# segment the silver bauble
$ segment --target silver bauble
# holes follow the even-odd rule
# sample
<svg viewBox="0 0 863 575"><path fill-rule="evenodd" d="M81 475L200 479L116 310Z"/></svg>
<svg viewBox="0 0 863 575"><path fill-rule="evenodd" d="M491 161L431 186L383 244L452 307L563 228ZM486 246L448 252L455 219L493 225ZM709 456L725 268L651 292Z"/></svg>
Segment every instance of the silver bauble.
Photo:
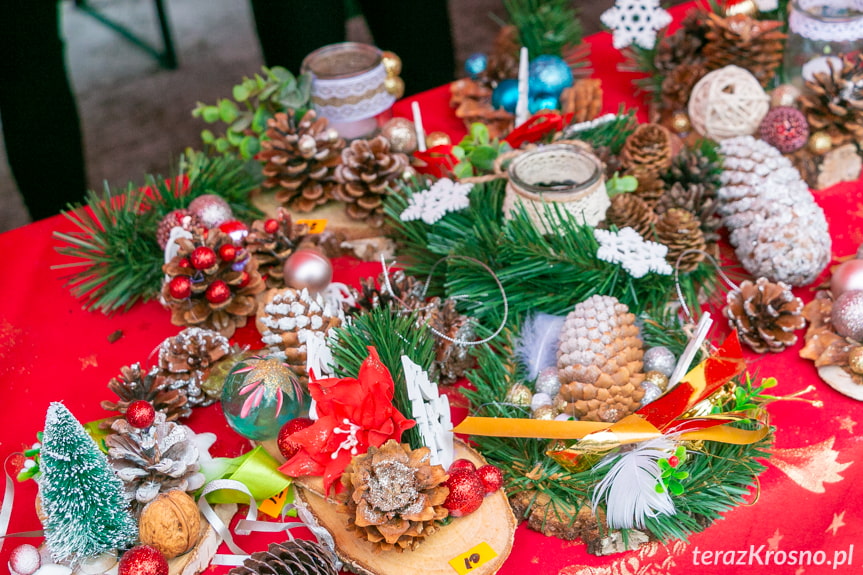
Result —
<svg viewBox="0 0 863 575"><path fill-rule="evenodd" d="M863 341L863 291L859 290L853 290L842 293L835 301L832 308L831 319L833 325L837 333L844 337L850 338L856 341Z"/></svg>
<svg viewBox="0 0 863 575"><path fill-rule="evenodd" d="M649 382L643 382L641 385L644 390L644 394L642 400L641 405L644 406L659 398L663 393L659 386Z"/></svg>
<svg viewBox="0 0 863 575"><path fill-rule="evenodd" d="M284 281L286 286L300 289L307 288L311 294L320 292L330 284L333 272L330 260L316 250L307 248L300 248L287 258L284 265Z"/></svg>
<svg viewBox="0 0 863 575"><path fill-rule="evenodd" d="M552 405L553 402L552 397L544 393L535 393L531 399L531 409L534 411L540 407Z"/></svg>
<svg viewBox="0 0 863 575"><path fill-rule="evenodd" d="M836 299L845 292L856 290L863 290L863 259L851 259L840 264L833 272L830 283L832 296Z"/></svg>
<svg viewBox="0 0 863 575"><path fill-rule="evenodd" d="M540 371L535 384L535 391L538 393L543 393L552 397L556 396L560 389L561 385L558 375L558 370L556 366L550 366Z"/></svg>
<svg viewBox="0 0 863 575"><path fill-rule="evenodd" d="M677 363L677 359L669 349L663 346L657 346L651 348L644 352L643 361L643 372L657 371L669 378L672 373Z"/></svg>

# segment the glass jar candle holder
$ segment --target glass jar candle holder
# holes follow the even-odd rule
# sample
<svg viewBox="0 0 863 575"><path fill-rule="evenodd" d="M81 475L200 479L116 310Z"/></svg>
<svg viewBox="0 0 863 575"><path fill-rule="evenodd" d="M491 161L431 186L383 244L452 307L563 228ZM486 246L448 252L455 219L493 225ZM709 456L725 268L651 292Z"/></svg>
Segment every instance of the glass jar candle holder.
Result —
<svg viewBox="0 0 863 575"><path fill-rule="evenodd" d="M523 153L512 161L508 169L509 180L503 205L504 216L509 218L520 202L525 208L529 216L539 229L546 230L549 225L553 227L557 207L575 216L576 220L593 227L603 220L610 203L605 187L605 180L600 161L592 154L578 146L567 144L551 144Z"/></svg>
<svg viewBox="0 0 863 575"><path fill-rule="evenodd" d="M374 46L352 42L345 42L325 46L309 54L302 63L302 72L312 76L311 101L319 116L325 117L341 136L347 139L367 137L373 134L382 123L389 119L395 98L386 88L387 75L381 51Z"/></svg>
<svg viewBox="0 0 863 575"><path fill-rule="evenodd" d="M860 50L863 40L863 0L792 0L789 7L789 31L785 47L783 68L785 80L801 88L806 80L811 80L816 73L829 72L831 64L834 69L841 66L841 59L843 55L855 53Z"/></svg>

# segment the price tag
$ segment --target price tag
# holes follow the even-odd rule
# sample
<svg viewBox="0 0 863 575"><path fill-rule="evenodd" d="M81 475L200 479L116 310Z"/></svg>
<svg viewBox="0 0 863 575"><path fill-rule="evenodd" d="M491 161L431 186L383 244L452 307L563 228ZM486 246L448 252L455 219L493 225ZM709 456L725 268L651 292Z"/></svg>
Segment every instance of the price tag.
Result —
<svg viewBox="0 0 863 575"><path fill-rule="evenodd" d="M299 219L301 220L296 220L295 224L304 224L308 226L310 234L318 234L323 232L326 228L328 220L326 219Z"/></svg>
<svg viewBox="0 0 863 575"><path fill-rule="evenodd" d="M478 567L486 563L497 556L497 555L488 543L482 542L464 553L450 560L449 563L459 575L465 575L470 573Z"/></svg>
<svg viewBox="0 0 863 575"><path fill-rule="evenodd" d="M274 518L278 518L288 500L289 486L276 495L264 500L259 504L258 508L261 512Z"/></svg>

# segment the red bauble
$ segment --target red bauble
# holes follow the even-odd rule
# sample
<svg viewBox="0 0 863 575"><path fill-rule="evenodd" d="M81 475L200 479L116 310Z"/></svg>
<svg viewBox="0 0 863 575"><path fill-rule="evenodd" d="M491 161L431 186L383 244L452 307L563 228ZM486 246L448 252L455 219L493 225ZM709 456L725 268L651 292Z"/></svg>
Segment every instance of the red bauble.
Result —
<svg viewBox="0 0 863 575"><path fill-rule="evenodd" d="M184 268L189 268L191 264L190 263L188 258L182 258L178 263L179 267Z"/></svg>
<svg viewBox="0 0 863 575"><path fill-rule="evenodd" d="M673 455L668 458L668 463L670 467L675 468L679 465L679 459L677 456Z"/></svg>
<svg viewBox="0 0 863 575"><path fill-rule="evenodd" d="M803 147L808 142L810 129L806 117L800 110L792 107L777 107L770 110L763 119L760 128L760 137L783 153L793 152Z"/></svg>
<svg viewBox="0 0 863 575"><path fill-rule="evenodd" d="M291 440L290 436L294 433L311 426L313 422L310 418L298 417L287 422L281 429L278 435L277 442L278 447L281 453L286 460L290 459L300 450L300 445Z"/></svg>
<svg viewBox="0 0 863 575"><path fill-rule="evenodd" d="M222 280L216 280L210 284L205 293L205 296L208 301L213 304L218 304L223 303L229 299L231 295L230 287Z"/></svg>
<svg viewBox="0 0 863 575"><path fill-rule="evenodd" d="M459 517L467 515L477 510L482 503L485 493L485 489L476 471L459 470L449 474L449 478L445 483L450 491L443 505L453 517Z"/></svg>
<svg viewBox="0 0 863 575"><path fill-rule="evenodd" d="M244 270L241 275L241 279L238 285L239 288L243 288L249 284L251 278L249 274Z"/></svg>
<svg viewBox="0 0 863 575"><path fill-rule="evenodd" d="M133 427L141 429L146 428L153 424L155 417L155 410L150 402L143 400L136 400L129 404L125 415L128 423Z"/></svg>
<svg viewBox="0 0 863 575"><path fill-rule="evenodd" d="M169 567L167 561L162 553L153 547L146 545L141 545L132 548L123 555L119 563L118 575L169 575Z"/></svg>
<svg viewBox="0 0 863 575"><path fill-rule="evenodd" d="M457 471L462 470L475 471L476 467L474 463L469 460L465 459L456 459L450 466L447 472L451 474Z"/></svg>
<svg viewBox="0 0 863 575"><path fill-rule="evenodd" d="M236 220L230 220L219 225L219 229L230 237L235 244L240 244L247 235L248 233L248 227L243 222Z"/></svg>
<svg viewBox="0 0 863 575"><path fill-rule="evenodd" d="M191 293L191 279L187 276L176 276L170 280L169 287L169 291L172 297L176 299L186 299L190 297Z"/></svg>
<svg viewBox="0 0 863 575"><path fill-rule="evenodd" d="M503 476L502 472L498 467L491 465L484 465L476 470L476 473L483 485L486 494L490 494L500 489L503 483Z"/></svg>
<svg viewBox="0 0 863 575"><path fill-rule="evenodd" d="M219 247L219 256L223 261L230 262L236 258L237 254L237 249L234 245L230 244L224 244Z"/></svg>
<svg viewBox="0 0 863 575"><path fill-rule="evenodd" d="M192 253L190 257L190 261L193 267L198 270L202 270L210 268L217 263L216 254L213 249L205 246L198 246Z"/></svg>
<svg viewBox="0 0 863 575"><path fill-rule="evenodd" d="M279 229L280 225L277 219L268 219L264 224L264 230L269 234L275 234Z"/></svg>

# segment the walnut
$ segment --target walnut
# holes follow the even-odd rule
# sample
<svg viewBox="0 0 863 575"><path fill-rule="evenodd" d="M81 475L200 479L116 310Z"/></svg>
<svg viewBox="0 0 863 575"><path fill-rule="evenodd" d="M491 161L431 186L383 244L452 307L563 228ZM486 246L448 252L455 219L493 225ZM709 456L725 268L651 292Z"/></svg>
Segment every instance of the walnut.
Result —
<svg viewBox="0 0 863 575"><path fill-rule="evenodd" d="M176 489L159 495L146 506L142 512L139 523L139 536L141 543L152 546L162 552L167 559L171 559L192 549L197 543L200 537L201 525L200 512L192 497L183 491Z"/></svg>

